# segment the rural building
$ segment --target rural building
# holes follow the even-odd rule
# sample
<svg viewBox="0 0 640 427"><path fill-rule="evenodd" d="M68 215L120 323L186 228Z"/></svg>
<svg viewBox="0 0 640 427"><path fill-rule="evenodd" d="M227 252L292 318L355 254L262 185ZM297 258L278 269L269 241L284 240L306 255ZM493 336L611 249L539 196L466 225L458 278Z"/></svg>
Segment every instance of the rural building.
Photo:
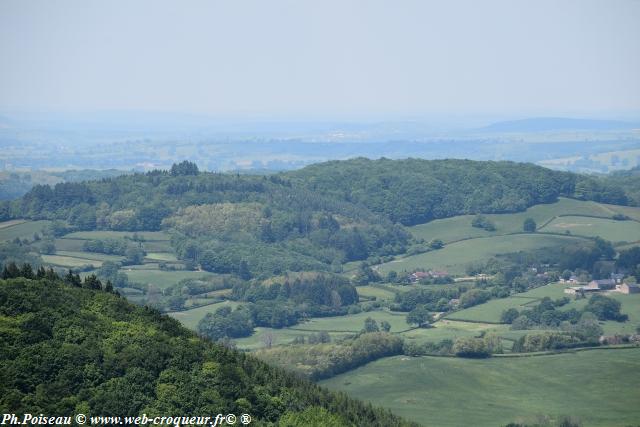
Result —
<svg viewBox="0 0 640 427"><path fill-rule="evenodd" d="M416 271L409 276L411 282L415 283L416 282L420 281L421 279L430 278L430 276L428 272L418 271Z"/></svg>
<svg viewBox="0 0 640 427"><path fill-rule="evenodd" d="M430 270L427 272L421 271L417 271L411 274L409 278L412 283L416 283L423 279L428 279L445 278L449 276L448 272L444 271L438 271Z"/></svg>
<svg viewBox="0 0 640 427"><path fill-rule="evenodd" d="M616 285L616 290L621 293L626 294L633 294L640 293L640 287L638 284L634 284L622 283L623 284Z"/></svg>
<svg viewBox="0 0 640 427"><path fill-rule="evenodd" d="M616 273L612 273L611 275L611 279L617 284L621 284L622 283L624 278L624 274Z"/></svg>
<svg viewBox="0 0 640 427"><path fill-rule="evenodd" d="M616 284L615 280L613 279L601 279L599 280L593 280L586 285L584 289L610 290L614 289Z"/></svg>
<svg viewBox="0 0 640 427"><path fill-rule="evenodd" d="M578 286L566 288L564 289L564 293L568 294L573 295L584 293L588 293L599 292L601 289L597 287L591 287L587 286Z"/></svg>

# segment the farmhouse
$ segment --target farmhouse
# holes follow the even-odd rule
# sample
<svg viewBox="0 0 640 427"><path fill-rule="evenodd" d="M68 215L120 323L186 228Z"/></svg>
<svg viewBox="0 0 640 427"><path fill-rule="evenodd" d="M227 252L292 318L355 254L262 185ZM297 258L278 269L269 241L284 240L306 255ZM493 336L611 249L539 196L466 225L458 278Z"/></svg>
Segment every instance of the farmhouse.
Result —
<svg viewBox="0 0 640 427"><path fill-rule="evenodd" d="M579 286L574 286L576 287L572 287L566 288L564 289L564 293L568 294L573 295L584 293L587 293L598 292L602 290L597 287Z"/></svg>
<svg viewBox="0 0 640 427"><path fill-rule="evenodd" d="M622 283L623 284L616 285L616 291L617 291L624 294L633 294L640 293L640 287L638 284L634 284Z"/></svg>
<svg viewBox="0 0 640 427"><path fill-rule="evenodd" d="M409 278L412 283L416 283L423 279L432 279L445 278L449 276L448 272L444 271L438 271L430 270L427 272L421 271L417 271L409 275Z"/></svg>
<svg viewBox="0 0 640 427"><path fill-rule="evenodd" d="M603 279L599 280L593 280L586 285L585 288L586 289L607 290L611 290L615 288L616 282L614 279Z"/></svg>
<svg viewBox="0 0 640 427"><path fill-rule="evenodd" d="M430 278L430 274L427 272L420 271L416 271L409 276L411 282L415 283L421 280L421 279Z"/></svg>

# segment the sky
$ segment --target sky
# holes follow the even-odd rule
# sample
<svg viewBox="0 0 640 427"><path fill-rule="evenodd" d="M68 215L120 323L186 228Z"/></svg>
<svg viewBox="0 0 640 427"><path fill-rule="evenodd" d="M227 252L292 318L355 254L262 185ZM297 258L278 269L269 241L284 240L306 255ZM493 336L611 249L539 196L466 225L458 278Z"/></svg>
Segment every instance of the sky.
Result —
<svg viewBox="0 0 640 427"><path fill-rule="evenodd" d="M0 111L151 111L196 113L226 117L322 118L331 117L413 117L436 115L491 114L614 117L640 113L640 0L469 1L381 0L190 0L184 1L0 0Z"/></svg>

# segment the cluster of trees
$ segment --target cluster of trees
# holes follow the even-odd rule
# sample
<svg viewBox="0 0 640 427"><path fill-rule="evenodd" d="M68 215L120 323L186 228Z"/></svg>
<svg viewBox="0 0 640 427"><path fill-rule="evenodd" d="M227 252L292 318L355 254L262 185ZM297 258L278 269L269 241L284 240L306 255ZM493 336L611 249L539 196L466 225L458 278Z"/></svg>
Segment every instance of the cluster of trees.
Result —
<svg viewBox="0 0 640 427"><path fill-rule="evenodd" d="M446 311L450 308L449 303L451 299L458 299L460 295L471 288L467 285L452 286L424 289L414 289L404 292L397 292L394 301L391 307L393 310L410 312L420 305L425 306L428 311L436 312L437 311Z"/></svg>
<svg viewBox="0 0 640 427"><path fill-rule="evenodd" d="M502 313L502 320L506 323L511 323L513 329L528 329L532 327L556 327L565 321L574 324L580 320L584 313L592 313L597 320L604 321L610 320L622 322L627 320L628 316L620 312L621 306L620 302L612 298L602 295L597 294L591 296L586 306L580 311L575 309L565 310L559 310L558 308L568 303L569 299L565 297L558 300L554 301L547 297L543 298L543 300L533 308L518 312L514 309L510 309Z"/></svg>
<svg viewBox="0 0 640 427"><path fill-rule="evenodd" d="M548 336L554 339L567 340L565 344L557 344L553 340L547 349L561 348L556 346L580 343L596 343L603 331L598 321L612 320L617 321L625 321L629 318L620 312L621 305L619 301L603 295L596 294L591 297L583 309L579 311L574 308L569 310L558 309L568 303L569 299L565 297L554 301L546 296L541 302L531 309L520 311L513 308L507 310L502 313L501 319L503 323L511 324L511 329L517 330L538 329L550 329L558 332L559 338L554 335ZM522 351L539 351L526 349L532 346L525 346Z"/></svg>
<svg viewBox="0 0 640 427"><path fill-rule="evenodd" d="M513 352L532 352L564 349L573 347L584 346L585 344L584 340L576 334L568 332L545 331L540 333L527 334L521 337L514 342L512 349Z"/></svg>
<svg viewBox="0 0 640 427"><path fill-rule="evenodd" d="M313 420L327 413L333 425L374 426L391 425L410 425L387 411L376 409L340 394L334 394L308 381L269 366L253 357L198 338L176 321L152 309L133 306L124 299L97 289L98 279L89 279L77 286L78 277L74 275L67 284L59 278L30 279L23 277L0 280L0 314L3 324L3 344L0 348L0 375L3 379L0 406L10 413L44 413L67 417L79 413L124 416L181 414L187 407L195 414L250 413L254 422L290 426L301 420Z"/></svg>
<svg viewBox="0 0 640 427"><path fill-rule="evenodd" d="M108 238L104 239L98 239L86 240L83 244L83 250L89 252L119 255L126 256L122 263L126 265L141 264L147 254L141 243L133 244L125 239L119 239Z"/></svg>
<svg viewBox="0 0 640 427"><path fill-rule="evenodd" d="M330 377L355 368L377 359L394 355L402 354L403 342L401 338L387 332L369 332L360 334L356 337L337 343L325 343L305 345L283 346L260 350L255 354L261 359L273 365L285 367L300 375L316 380Z"/></svg>
<svg viewBox="0 0 640 427"><path fill-rule="evenodd" d="M215 341L225 338L237 338L251 335L253 331L253 323L251 314L245 307L240 306L233 310L228 305L217 309L214 313L208 313L198 322L197 329L199 334Z"/></svg>
<svg viewBox="0 0 640 427"><path fill-rule="evenodd" d="M618 257L616 260L616 267L620 269L626 270L631 275L635 276L636 280L640 283L640 247L634 247L627 250L621 250Z"/></svg>
<svg viewBox="0 0 640 427"><path fill-rule="evenodd" d="M481 228L487 231L495 231L496 229L495 223L485 216L483 215L476 215L473 219L471 225L472 223L472 226L477 228Z"/></svg>
<svg viewBox="0 0 640 427"><path fill-rule="evenodd" d="M503 348L501 343L501 339L497 336L492 334L487 334L483 337L479 338L471 337L457 338L454 343L451 349L451 352L458 357L473 358L484 358L489 357L493 354L499 354L503 352Z"/></svg>

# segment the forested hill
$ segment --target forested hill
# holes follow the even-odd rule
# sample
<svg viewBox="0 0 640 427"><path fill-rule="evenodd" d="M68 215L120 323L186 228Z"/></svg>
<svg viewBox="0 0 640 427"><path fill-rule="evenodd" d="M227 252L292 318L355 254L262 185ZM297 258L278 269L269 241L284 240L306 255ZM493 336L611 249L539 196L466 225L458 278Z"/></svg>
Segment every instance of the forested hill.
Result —
<svg viewBox="0 0 640 427"><path fill-rule="evenodd" d="M217 273L238 273L243 271L264 276L290 271L339 269L342 263L403 253L411 243L410 234L398 224L410 225L462 214L516 212L535 204L552 202L561 196L627 205L628 199L621 187L600 179L547 169L533 165L509 162L484 162L461 160L371 160L359 158L353 160L328 162L307 167L298 171L268 176L237 175L200 172L195 164L187 161L174 165L170 171L157 171L79 183L59 183L54 186L38 185L17 201L0 202L0 221L20 218L58 220L52 234L59 235L79 230L151 231L163 229L169 231L176 254L191 269L198 267Z"/></svg>
<svg viewBox="0 0 640 427"><path fill-rule="evenodd" d="M399 160L358 158L346 161L334 161L309 166L303 169L286 174L295 184L316 192L367 206L372 211L383 214L394 222L410 225L462 214L517 212L536 204L553 202L560 196L625 205L629 200L620 187L596 178L551 170L531 164L502 161L436 160L407 159Z"/></svg>
<svg viewBox="0 0 640 427"><path fill-rule="evenodd" d="M5 413L28 413L64 416L76 414L114 416L142 415L153 416L214 416L219 413L250 414L255 425L294 426L394 426L409 425L387 411L376 409L271 367L247 355L198 338L174 320L147 308L136 307L125 300L102 289L99 282L88 280L81 284L79 278L63 281L51 271L37 277L28 269L29 278L19 277L0 281L0 409Z"/></svg>

